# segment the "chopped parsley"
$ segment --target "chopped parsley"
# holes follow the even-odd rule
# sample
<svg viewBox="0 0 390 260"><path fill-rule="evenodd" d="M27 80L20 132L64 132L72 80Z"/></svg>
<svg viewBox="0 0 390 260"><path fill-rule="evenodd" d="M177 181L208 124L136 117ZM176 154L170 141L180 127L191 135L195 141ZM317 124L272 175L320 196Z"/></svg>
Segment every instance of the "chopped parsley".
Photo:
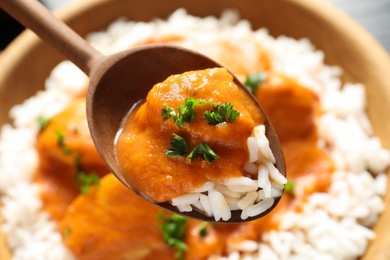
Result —
<svg viewBox="0 0 390 260"><path fill-rule="evenodd" d="M167 216L161 212L157 216L157 220L161 222L160 230L162 231L163 235L163 239L166 244L171 247L177 250L175 254L175 258L182 260L184 259L184 254L188 249L188 247L184 241L185 237L185 231L188 224L188 220L184 217L176 214L172 214L171 216Z"/></svg>
<svg viewBox="0 0 390 260"><path fill-rule="evenodd" d="M63 132L57 129L55 130L55 134L57 137L57 145L61 148L65 147L64 146L64 136Z"/></svg>
<svg viewBox="0 0 390 260"><path fill-rule="evenodd" d="M172 108L163 103L163 106L161 115L164 121L168 120L168 119L172 118L175 123L180 127L182 128L184 127L183 123L188 123L192 122L195 118L196 114L195 109L194 111L195 106L202 104L214 104L210 101L206 100L198 100L194 98L186 98L185 103L186 104L179 105L178 108L178 113Z"/></svg>
<svg viewBox="0 0 390 260"><path fill-rule="evenodd" d="M186 98L185 102L186 103L178 106L178 113L174 109L170 107L163 103L161 115L164 121L172 118L177 125L182 128L184 127L183 123L191 123L195 119L196 113L194 108L198 105L204 104L208 104L213 105L213 110L206 111L204 117L206 121L210 124L217 124L225 122L234 122L240 114L237 110L235 110L230 102L226 102L225 104L216 104L211 101L207 100L198 100L194 98Z"/></svg>
<svg viewBox="0 0 390 260"><path fill-rule="evenodd" d="M182 128L184 127L183 123L190 123L195 119L196 113L194 109L197 105L205 104L209 104L213 105L213 110L206 111L204 117L206 121L210 124L217 124L225 122L234 122L240 114L237 110L235 110L230 102L226 102L225 104L216 104L211 101L207 100L198 100L194 98L186 98L185 102L186 103L178 106L178 113L172 108L164 104L162 110L161 115L164 121L172 118L177 125Z"/></svg>
<svg viewBox="0 0 390 260"><path fill-rule="evenodd" d="M68 227L67 225L63 233L63 237L66 238L70 236L72 232L73 231L71 226L68 225Z"/></svg>
<svg viewBox="0 0 390 260"><path fill-rule="evenodd" d="M72 152L72 150L68 147L64 147L63 150L64 155L70 155Z"/></svg>
<svg viewBox="0 0 390 260"><path fill-rule="evenodd" d="M166 150L166 155L171 156L179 156L184 157L188 152L188 144L185 139L178 135L174 133L173 132L174 139L170 143L172 147Z"/></svg>
<svg viewBox="0 0 390 260"><path fill-rule="evenodd" d="M189 160L190 158L191 164L194 160L196 155L198 154L202 155L205 160L210 164L211 163L216 159L220 157L205 143L200 143L202 144L198 144L188 156Z"/></svg>
<svg viewBox="0 0 390 260"><path fill-rule="evenodd" d="M179 105L178 108L179 116L181 117L181 121L190 123L191 122L195 119L195 115L196 115L194 108L198 105L201 104L208 102L209 101L196 100L198 99L192 98L186 98L185 103L184 105Z"/></svg>
<svg viewBox="0 0 390 260"><path fill-rule="evenodd" d="M55 132L54 132L57 137L57 143L58 147L62 149L64 155L67 156L71 154L72 152L71 148L65 146L65 136L63 132L57 129L56 128Z"/></svg>
<svg viewBox="0 0 390 260"><path fill-rule="evenodd" d="M44 130L50 122L51 120L47 118L45 118L42 116L38 116L37 119L36 118L39 128L39 130L40 132Z"/></svg>
<svg viewBox="0 0 390 260"><path fill-rule="evenodd" d="M266 80L267 76L267 73L265 72L256 72L258 73L253 73L248 75L244 84L251 93L254 94L257 87Z"/></svg>
<svg viewBox="0 0 390 260"><path fill-rule="evenodd" d="M79 128L76 126L74 126L72 130L74 134L77 134L79 132Z"/></svg>
<svg viewBox="0 0 390 260"><path fill-rule="evenodd" d="M207 236L207 228L209 223L208 222L204 222L199 226L198 230L199 234L199 236L203 238Z"/></svg>
<svg viewBox="0 0 390 260"><path fill-rule="evenodd" d="M166 155L169 156L178 156L185 157L189 150L187 141L182 137L174 133L173 132L174 141L173 139L170 143L172 147L167 149L166 151ZM191 164L194 160L196 155L198 154L203 155L203 157L208 163L212 163L212 161L220 157L205 143L201 143L196 146L187 157L188 159L189 157Z"/></svg>
<svg viewBox="0 0 390 260"><path fill-rule="evenodd" d="M210 124L219 124L225 122L234 122L240 114L237 110L234 109L232 104L229 101L224 104L213 105L213 110L206 111L204 115L205 120Z"/></svg>
<svg viewBox="0 0 390 260"><path fill-rule="evenodd" d="M173 119L176 124L178 119L178 118L176 113L174 109L170 107L165 104L163 104L162 112L161 115L163 119L163 121L165 121L171 118Z"/></svg>
<svg viewBox="0 0 390 260"><path fill-rule="evenodd" d="M90 186L95 185L99 185L100 181L100 180L99 176L94 173L87 174L81 171L80 170L77 174L76 179L77 184L79 187L82 194L88 194L90 191Z"/></svg>
<svg viewBox="0 0 390 260"><path fill-rule="evenodd" d="M178 112L165 104L162 105L162 110L161 114L163 121L165 121L171 118L178 126L182 128L184 127L183 123L191 123L196 117L195 106L202 104L209 104L213 106L213 110L206 111L203 118L210 124L215 125L226 122L234 122L240 114L237 110L234 109L232 104L229 102L222 104L216 104L208 100L198 100L194 98L186 98L185 102L186 103L178 106ZM166 156L179 156L184 157L188 152L188 144L185 139L176 134L173 134L174 138L170 143L171 147L166 150ZM194 161L196 155L201 154L206 161L206 162L211 163L219 157L206 143L201 143L194 148L186 158L189 158L191 163Z"/></svg>
<svg viewBox="0 0 390 260"><path fill-rule="evenodd" d="M294 195L295 194L294 190L295 186L295 182L294 182L290 180L285 184L284 191L287 193L291 195Z"/></svg>
<svg viewBox="0 0 390 260"><path fill-rule="evenodd" d="M83 194L87 194L90 192L90 188L93 184L94 185L98 186L100 183L100 178L96 173L92 172L88 174L83 171L81 164L81 156L79 153L75 153L74 163L76 172L77 172L75 180L76 184L79 188L80 192Z"/></svg>

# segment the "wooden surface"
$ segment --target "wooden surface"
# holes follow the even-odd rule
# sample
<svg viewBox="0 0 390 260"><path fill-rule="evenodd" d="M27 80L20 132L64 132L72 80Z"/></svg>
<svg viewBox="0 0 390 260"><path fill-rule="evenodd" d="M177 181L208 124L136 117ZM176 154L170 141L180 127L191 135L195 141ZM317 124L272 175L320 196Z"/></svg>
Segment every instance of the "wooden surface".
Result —
<svg viewBox="0 0 390 260"><path fill-rule="evenodd" d="M342 10L349 15L354 19L376 38L385 48L390 53L390 0L327 0L338 8ZM60 8L72 0L41 0L47 7L53 10Z"/></svg>
<svg viewBox="0 0 390 260"><path fill-rule="evenodd" d="M349 15L354 19L360 24L382 44L389 53L390 51L390 0L327 0L329 1Z"/></svg>
<svg viewBox="0 0 390 260"><path fill-rule="evenodd" d="M192 14L203 16L210 14L219 14L224 7L236 7L241 13L244 18L251 20L255 28L263 26L268 27L271 34L276 36L282 34L298 38L307 36L319 48L325 51L327 63L341 66L344 70L344 79L356 82L363 82L367 87L368 113L373 125L375 133L380 137L385 147L390 149L390 118L387 113L390 109L390 89L388 77L390 73L390 62L387 52L368 33L338 10L327 4L311 0L248 0L244 1L228 0L215 0L211 6L208 0L187 1L177 0L164 1L152 0L87 0L79 3L75 11L63 10L61 15L84 36L86 32L97 30L102 28L115 18L121 15L126 15L135 20L149 20L156 16L165 17L179 6L184 5ZM6 49L0 58L0 115L0 124L9 121L7 113L10 107L35 93L38 89L42 89L45 79L54 66L63 58L55 51L46 45L40 42L30 33L25 33L22 37L16 40L10 48ZM390 259L390 208L386 208L375 228L378 237L372 242L364 259ZM390 206L390 194L387 192L386 203ZM77 18L79 13L83 13L83 19ZM110 1L110 9L105 5ZM277 12L278 20L274 19ZM101 16L96 20L96 14ZM88 8L94 5L94 9Z"/></svg>

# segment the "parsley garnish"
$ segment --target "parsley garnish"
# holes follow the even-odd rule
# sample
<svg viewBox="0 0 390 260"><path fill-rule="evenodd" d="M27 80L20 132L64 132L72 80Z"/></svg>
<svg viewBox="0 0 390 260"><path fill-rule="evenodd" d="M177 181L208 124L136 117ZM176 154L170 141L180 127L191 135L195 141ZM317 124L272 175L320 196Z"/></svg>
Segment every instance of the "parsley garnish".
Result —
<svg viewBox="0 0 390 260"><path fill-rule="evenodd" d="M163 239L166 244L171 247L177 250L175 254L175 258L182 260L184 259L184 253L189 249L184 241L185 237L185 231L188 224L188 220L184 217L176 214L173 214L169 217L164 214L165 213L160 212L157 216L157 220L162 221L160 228L163 234Z"/></svg>
<svg viewBox="0 0 390 260"><path fill-rule="evenodd" d="M295 182L294 182L290 180L285 184L284 191L287 193L291 195L294 195L295 194L294 190L295 186Z"/></svg>
<svg viewBox="0 0 390 260"><path fill-rule="evenodd" d="M170 118L172 118L176 124L177 122L177 115L174 109L170 107L165 104L163 104L162 112L161 115L163 119L163 121L165 121L169 119Z"/></svg>
<svg viewBox="0 0 390 260"><path fill-rule="evenodd" d="M235 110L230 102L227 102L224 104L213 105L213 110L206 111L204 115L205 120L210 124L219 124L225 122L234 122L236 119L240 114L237 110Z"/></svg>
<svg viewBox="0 0 390 260"><path fill-rule="evenodd" d="M203 238L207 236L207 228L209 223L205 222L203 222L199 227L198 231L200 236Z"/></svg>
<svg viewBox="0 0 390 260"><path fill-rule="evenodd" d="M57 145L61 148L65 147L64 146L64 136L63 132L57 129L55 130L55 134L57 137Z"/></svg>
<svg viewBox="0 0 390 260"><path fill-rule="evenodd" d="M191 164L194 160L196 155L199 154L203 155L203 157L209 164L216 159L220 157L205 143L200 143L202 144L198 144L188 156L189 160L190 158Z"/></svg>
<svg viewBox="0 0 390 260"><path fill-rule="evenodd" d="M166 155L171 156L179 156L184 157L187 152L188 154L188 145L185 139L174 133L172 135L174 136L174 140L170 142L170 143L172 147L168 149L167 148Z"/></svg>
<svg viewBox="0 0 390 260"><path fill-rule="evenodd" d="M73 129L72 129L74 134L76 134L80 131L79 130L77 126L74 126Z"/></svg>
<svg viewBox="0 0 390 260"><path fill-rule="evenodd" d="M64 238L66 238L70 236L73 230L72 230L71 226L67 225L66 228L63 233Z"/></svg>
<svg viewBox="0 0 390 260"><path fill-rule="evenodd" d="M188 122L188 123L192 122L195 118L196 113L195 112L194 107L200 104L207 102L208 101L204 101L198 100L194 98L186 98L185 103L184 105L179 105L178 108L179 116L181 116L182 123L183 122Z"/></svg>
<svg viewBox="0 0 390 260"><path fill-rule="evenodd" d="M65 146L65 141L64 143L65 137L65 136L62 131L61 131L57 129L55 130L55 134L57 137L57 144L62 150L64 155L67 156L71 154L72 152L72 150L68 147Z"/></svg>
<svg viewBox="0 0 390 260"><path fill-rule="evenodd" d="M100 181L100 178L94 173L87 174L81 171L77 172L76 181L79 187L82 194L88 194L90 190L90 186L93 185L99 185Z"/></svg>
<svg viewBox="0 0 390 260"><path fill-rule="evenodd" d="M77 173L76 176L75 180L76 184L79 188L81 193L84 194L88 194L90 191L90 186L93 185L99 185L100 183L100 179L98 175L93 172L86 174L83 170L81 164L81 156L78 152L74 155L75 157L74 163L75 165L75 169Z"/></svg>
<svg viewBox="0 0 390 260"><path fill-rule="evenodd" d="M195 118L196 114L195 109L194 111L195 106L206 103L213 104L211 101L205 100L198 100L194 98L186 98L185 103L186 104L179 105L178 108L178 113L172 108L163 103L163 106L161 115L164 121L168 120L168 119L172 118L175 123L180 127L182 128L184 127L183 123L188 123L192 122Z"/></svg>
<svg viewBox="0 0 390 260"><path fill-rule="evenodd" d="M205 104L209 104L213 105L213 110L206 111L204 115L205 120L210 124L217 124L225 122L234 122L240 114L237 110L234 109L232 104L229 102L222 104L216 104L208 100L198 100L194 98L186 98L185 102L186 103L178 106L178 113L177 111L163 103L161 115L164 122L165 121L171 118L179 127L183 128L185 122L190 123L195 119L196 114L194 109L196 105ZM174 140L170 142L172 147L166 150L166 156L179 156L183 157L188 151L188 144L185 139L176 134L173 134ZM206 161L210 163L219 157L205 142L197 145L187 157L193 162L197 154L201 154Z"/></svg>
<svg viewBox="0 0 390 260"><path fill-rule="evenodd" d="M169 156L179 156L184 157L186 153L187 154L189 150L188 148L188 144L186 140L180 136L174 133L171 135L175 138L170 143L172 147L166 150L166 155ZM199 154L203 155L203 157L208 163L212 163L212 161L220 157L205 143L200 143L202 144L197 145L187 157L188 159L189 157L191 164L194 160L196 155Z"/></svg>
<svg viewBox="0 0 390 260"><path fill-rule="evenodd" d="M244 84L252 94L254 94L256 89L259 85L260 84L265 81L267 77L267 73L265 72L256 72L258 73L253 73L248 75Z"/></svg>
<svg viewBox="0 0 390 260"><path fill-rule="evenodd" d="M39 130L40 132L44 130L47 126L51 120L47 118L45 118L42 116L38 116L37 119L36 119L39 126Z"/></svg>
<svg viewBox="0 0 390 260"><path fill-rule="evenodd" d="M211 101L207 100L198 100L194 98L186 98L185 102L186 103L178 106L178 114L174 109L170 107L165 104L163 104L161 115L164 121L172 118L177 125L182 128L184 127L183 123L190 123L195 119L196 113L194 109L197 105L205 104L209 104L213 105L213 110L206 111L204 117L206 121L210 124L217 124L225 122L234 122L240 114L237 110L235 110L230 102L226 102L225 104L216 104Z"/></svg>
<svg viewBox="0 0 390 260"><path fill-rule="evenodd" d="M65 156L66 154L66 156L71 154L72 152L72 150L68 147L63 147L63 152Z"/></svg>

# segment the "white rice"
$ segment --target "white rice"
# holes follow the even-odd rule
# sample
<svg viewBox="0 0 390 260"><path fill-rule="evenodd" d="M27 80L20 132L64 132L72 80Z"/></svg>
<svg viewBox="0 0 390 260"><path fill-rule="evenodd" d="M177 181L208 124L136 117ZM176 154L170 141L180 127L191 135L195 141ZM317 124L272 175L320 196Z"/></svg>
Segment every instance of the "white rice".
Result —
<svg viewBox="0 0 390 260"><path fill-rule="evenodd" d="M318 145L330 153L336 164L336 168L329 192L312 194L301 212L289 212L283 216L280 229L264 233L258 241L245 241L228 245L228 256L211 256L212 260L259 259L355 259L365 252L368 242L376 237L371 228L384 208L383 197L386 191L387 176L385 171L389 165L389 152L381 147L380 140L374 136L366 112L364 85L358 84L341 84L341 68L323 65L324 54L318 50L306 39L296 40L285 37L272 38L264 28L252 33L248 21L238 21L238 16L230 10L219 19L209 17L204 19L188 16L184 10L178 10L166 21L159 20L154 23L136 23L121 19L110 25L107 31L91 34L88 38L101 52L110 53L122 50L152 37L181 33L186 36L185 47L193 48L218 60L219 55L218 42L222 38L234 42L239 42L245 57L245 64L249 69L255 62L255 46L262 45L271 57L273 70L295 77L302 84L316 92L319 96L324 113L318 121L320 138ZM46 89L11 111L11 115L14 119L14 126L3 125L0 140L0 189L2 205L1 211L4 218L2 229L8 240L14 259L73 259L63 243L54 223L42 210L37 187L30 183L38 162L34 144L37 131L36 116L50 117L65 107L82 89L87 79L80 71L68 62L62 62L52 73L46 83ZM260 197L262 205L251 204L256 195L253 191L238 200L237 193L220 184L208 183L192 199L197 198L191 205L196 208L201 207L209 215L213 214L222 219L229 217L209 201L211 196L224 197L226 204L217 205L224 208L235 206L246 208L243 212L244 217L255 213L272 200L282 185L272 184L279 189L273 189L268 185L264 168L257 169L249 163L244 168L251 174L259 174L258 186L263 188L257 193L257 201ZM269 177L274 181L270 170L267 166Z"/></svg>
<svg viewBox="0 0 390 260"><path fill-rule="evenodd" d="M265 135L265 125L259 125L253 129L252 135L247 139L247 143L249 154L249 160L246 164L243 170L245 174L250 175L250 177L238 177L226 179L223 183L206 182L203 186L191 193L182 195L171 200L171 204L179 209L180 212L188 212L192 211L194 206L199 211L210 217L214 216L215 221L228 221L231 217L231 211L241 210L241 220L260 215L273 206L274 199L281 196L287 180L274 165L276 161L270 148L269 143ZM207 205L211 207L211 213L203 209L203 205L200 199L201 194L209 197ZM259 196L260 191L263 191L264 196ZM208 199L203 197L203 204ZM244 171L249 167L249 172ZM274 185L271 184L271 178L273 181Z"/></svg>

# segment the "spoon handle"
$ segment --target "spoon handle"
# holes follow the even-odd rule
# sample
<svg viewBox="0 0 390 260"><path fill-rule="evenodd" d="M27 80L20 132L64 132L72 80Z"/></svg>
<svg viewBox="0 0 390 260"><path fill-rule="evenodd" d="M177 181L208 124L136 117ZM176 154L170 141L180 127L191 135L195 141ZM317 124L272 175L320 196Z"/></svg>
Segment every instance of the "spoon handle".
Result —
<svg viewBox="0 0 390 260"><path fill-rule="evenodd" d="M104 56L96 50L64 23L54 16L52 13L36 0L0 0L0 7L2 8L17 20L37 34L40 38L49 43L61 53L74 63L85 73L89 75L96 62L103 58Z"/></svg>

